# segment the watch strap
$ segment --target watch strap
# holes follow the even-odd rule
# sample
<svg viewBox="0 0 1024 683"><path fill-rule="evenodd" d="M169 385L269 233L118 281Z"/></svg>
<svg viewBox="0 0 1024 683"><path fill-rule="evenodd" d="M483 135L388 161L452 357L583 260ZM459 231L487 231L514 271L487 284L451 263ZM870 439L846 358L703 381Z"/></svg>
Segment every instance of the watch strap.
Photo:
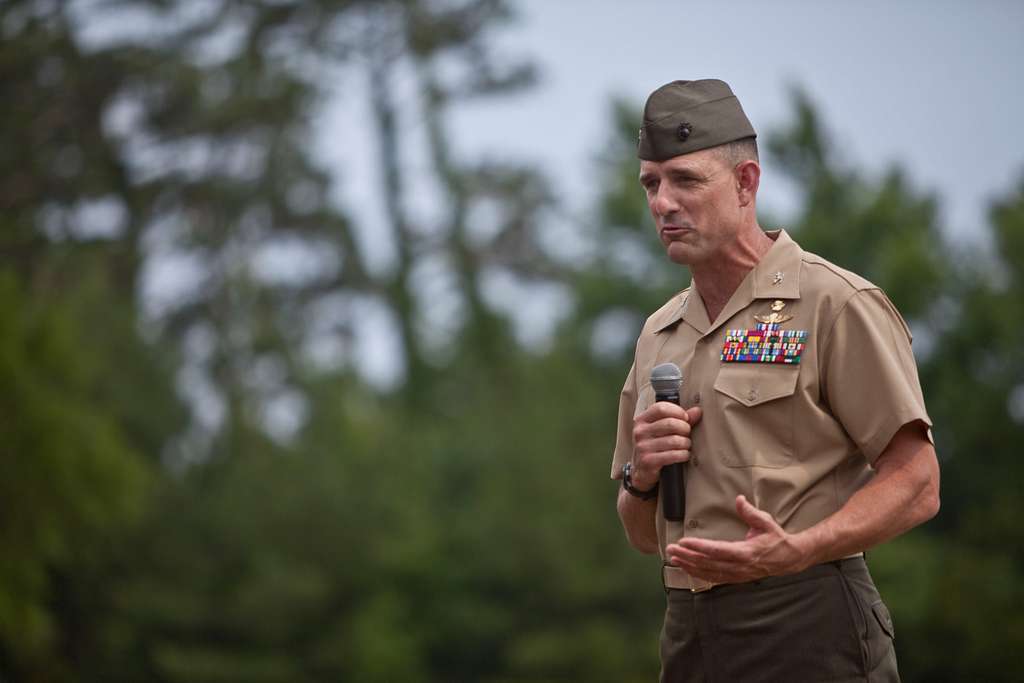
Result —
<svg viewBox="0 0 1024 683"><path fill-rule="evenodd" d="M634 487L631 479L632 463L626 463L622 469L622 486L628 493L642 500L651 500L657 496L660 483L656 483L650 490L641 490Z"/></svg>

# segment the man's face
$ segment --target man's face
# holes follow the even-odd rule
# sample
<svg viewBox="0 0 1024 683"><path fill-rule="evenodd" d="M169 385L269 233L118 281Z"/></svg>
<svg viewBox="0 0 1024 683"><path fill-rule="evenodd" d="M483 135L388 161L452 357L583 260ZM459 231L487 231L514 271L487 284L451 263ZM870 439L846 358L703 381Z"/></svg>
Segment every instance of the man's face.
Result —
<svg viewBox="0 0 1024 683"><path fill-rule="evenodd" d="M715 150L705 149L659 162L642 160L640 166L640 182L645 191L649 209L654 220L660 238L671 260L682 265L692 265L704 262L720 253L734 241L741 225L740 207L733 169Z"/></svg>

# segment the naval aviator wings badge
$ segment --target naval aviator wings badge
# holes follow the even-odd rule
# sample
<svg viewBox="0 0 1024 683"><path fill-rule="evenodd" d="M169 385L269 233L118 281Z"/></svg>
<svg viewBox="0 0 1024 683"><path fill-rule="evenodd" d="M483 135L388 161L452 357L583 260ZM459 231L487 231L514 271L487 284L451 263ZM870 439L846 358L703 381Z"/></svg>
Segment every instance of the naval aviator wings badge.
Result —
<svg viewBox="0 0 1024 683"><path fill-rule="evenodd" d="M781 324L791 320L793 316L781 312L787 304L782 300L774 300L768 313L754 316L757 323L755 329L739 329L727 330L726 336L721 355L721 362L745 362L799 364L809 332L802 330L780 330Z"/></svg>

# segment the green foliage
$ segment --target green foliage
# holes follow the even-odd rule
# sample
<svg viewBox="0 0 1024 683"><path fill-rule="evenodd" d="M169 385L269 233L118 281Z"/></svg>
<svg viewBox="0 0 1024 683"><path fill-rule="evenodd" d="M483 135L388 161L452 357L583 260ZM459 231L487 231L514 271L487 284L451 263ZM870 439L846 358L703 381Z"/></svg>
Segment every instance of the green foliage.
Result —
<svg viewBox="0 0 1024 683"><path fill-rule="evenodd" d="M1024 669L1024 634L1019 613L1024 573L1024 539L1019 526L1021 465L1017 447L1024 438L1024 359L1019 342L1024 331L1021 267L1024 251L1024 185L1020 184L995 203L990 216L997 249L991 256L947 242L937 224L935 199L913 192L900 169L892 169L879 181L868 181L835 160L807 98L797 92L795 123L770 141L769 148L805 192L805 203L793 230L803 246L864 275L883 287L928 346L917 358L942 468L942 509L938 517L917 532L901 538L870 554L881 592L891 603L900 634L897 640L903 678L910 681L1017 680Z"/></svg>
<svg viewBox="0 0 1024 683"><path fill-rule="evenodd" d="M668 262L656 239L636 177L634 104L613 102L599 202L580 234L589 257L571 267L546 251L537 235L554 193L532 168L454 156L449 116L467 100L512 92L530 82L531 67L495 57L489 37L511 14L498 0L349 2L214 2L204 14L184 0L92 3L90 13L114 6L154 18L158 29L87 48L74 27L91 16L77 4L14 0L0 5L0 94L13 105L0 112L0 415L0 501L0 677L22 680L291 681L645 681L657 676L657 635L663 609L657 561L629 550L614 510L615 485L607 479L619 392L643 318L686 284L685 273ZM796 92L791 125L761 139L804 196L788 227L804 246L881 284L911 321L943 471L943 512L927 526L870 553L871 567L895 615L904 681L1015 680L1024 668L1024 623L1014 607L1022 602L1021 463L1015 449L1024 436L1024 182L1006 191L991 210L992 255L951 246L937 226L938 199L919 190L899 167L874 178L841 163L807 97ZM389 268L372 268L353 222L329 201L329 175L313 160L310 122L326 91L313 66L356 70L371 83L361 102L371 113L384 215L375 227L396 249ZM321 314L339 301L366 300L393 321L405 375L389 392L369 386L345 362L333 369L309 363L303 351L325 335ZM486 295L482 283L493 272L570 290L574 304L547 347L516 344L512 319ZM146 294L148 270L176 256L196 264L196 288L160 308ZM254 255L297 244L334 262L287 281L263 277ZM267 405L292 391L309 407L299 430L282 436L266 426ZM420 272L439 264L457 315L439 329ZM433 178L443 219L429 226L409 207L415 174ZM422 166L407 164L408 102L414 102ZM360 316L349 314L325 332L344 347L359 332ZM97 202L119 207L105 232L80 214ZM205 399L224 407L222 420L188 420ZM478 231L482 207L490 229Z"/></svg>
<svg viewBox="0 0 1024 683"><path fill-rule="evenodd" d="M835 159L809 99L797 90L792 96L795 110L793 125L769 138L767 148L778 160L783 171L797 184L804 196L804 203L790 229L799 239L802 247L831 259L881 286L898 305L904 316L910 319L920 317L945 289L949 256L937 222L935 198L914 191L901 168L893 167L879 180L865 179L857 171L845 168Z"/></svg>
<svg viewBox="0 0 1024 683"><path fill-rule="evenodd" d="M129 433L133 415L109 389L109 375L138 368L141 378L152 371L110 356L107 348L87 344L95 335L86 325L110 322L110 317L101 315L86 321L81 318L105 292L95 281L89 282L65 302L31 300L9 270L0 272L0 382L3 386L0 429L4 475L0 480L0 496L6 511L0 522L0 634L7 655L15 662L33 662L47 668L47 653L61 641L58 609L61 602L52 580L76 564L92 561L113 539L119 527L136 516L150 481L147 460L136 448L145 442ZM132 383L124 383L118 390L127 390ZM144 359L153 368L153 358Z"/></svg>

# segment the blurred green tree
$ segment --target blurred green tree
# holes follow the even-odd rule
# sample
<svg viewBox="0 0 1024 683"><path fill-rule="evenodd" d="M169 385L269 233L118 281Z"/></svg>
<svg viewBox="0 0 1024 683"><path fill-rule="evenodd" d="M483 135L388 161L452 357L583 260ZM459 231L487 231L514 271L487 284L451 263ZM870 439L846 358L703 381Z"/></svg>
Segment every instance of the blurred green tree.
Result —
<svg viewBox="0 0 1024 683"><path fill-rule="evenodd" d="M53 4L12 2L0 5L0 95L7 104L0 114L0 382L3 386L0 426L0 496L5 510L0 517L0 674L20 680L59 680L72 674L71 660L86 643L92 568L102 564L121 533L141 514L167 439L183 427L185 414L172 389L173 354L162 346L143 342L138 335L135 291L138 257L130 238L132 217L122 193L123 169L101 128L102 106L121 70L107 55L86 55L78 49L61 14Z"/></svg>
<svg viewBox="0 0 1024 683"><path fill-rule="evenodd" d="M487 0L460 2L51 2L23 0L2 7L4 91L11 101L1 194L10 225L2 249L32 303L49 301L34 285L69 263L82 270L87 262L116 282L103 315L90 320L90 304L67 302L74 314L102 326L88 340L123 356L128 379L114 379L93 405L97 419L121 420L119 427L140 429L145 455L124 450L123 469L159 460L166 466L153 490L125 479L117 490L52 488L57 497L96 496L111 508L103 529L119 540L96 561L22 548L26 560L68 575L69 608L32 604L52 622L53 637L6 641L0 666L23 677L54 677L74 670L93 678L190 680L350 675L360 680L410 678L432 657L445 660L447 643L399 633L416 595L382 592L348 609L371 577L409 574L405 556L319 555L308 544L361 549L344 526L360 520L372 539L391 529L424 538L413 558L433 557L441 534L425 505L407 512L405 490L388 475L359 495L370 460L394 433L394 418L437 419L430 401L459 383L446 380L455 345L473 350L468 365L487 372L516 350L504 315L483 293L488 276L548 282L560 269L539 246L536 215L550 203L543 184L527 167L458 161L450 151L446 117L458 103L511 91L530 81L530 68L492 57L487 35L509 15L504 3ZM374 123L384 230L398 253L393 266L372 269L353 226L328 199L328 176L314 160L312 120L339 68L363 71ZM334 375L309 363L303 351L319 336L334 336L351 345L367 308L383 312L397 330L406 386L384 403L354 381L350 364ZM321 393L326 404L355 414L323 431L326 441L286 443L296 432L268 426L275 402L291 400L293 414ZM424 122L421 150L435 178L442 217L429 222L410 209L420 168L409 164L405 130L411 119ZM444 295L455 301L456 321L440 336L424 274L439 268L453 284ZM436 490L452 468L465 470L437 435L436 468L419 467L424 490ZM297 277L283 278L259 264L282 250L307 265ZM62 452L38 443L57 469L66 468L87 444L81 440ZM326 600L316 608L277 613L299 593ZM136 515L116 507L120 495L145 503L141 521L124 531ZM315 528L295 536L298 520L324 524L317 507L345 529ZM51 294L62 301L84 282L62 269L65 286ZM193 410L192 426L182 431L175 387ZM404 463L402 441L379 467L384 473ZM320 625L337 625L333 638L318 646ZM269 548L276 527L292 545ZM293 509L275 484L295 487ZM166 403L162 414L145 410L150 401ZM13 490L31 481L19 475L7 482ZM305 454L289 467L282 452ZM71 528L78 511L57 521ZM331 415L318 402L309 413ZM391 646L406 642L403 660ZM136 355L152 368L128 363ZM237 594L225 587L254 586ZM177 286L174 299L160 290Z"/></svg>
<svg viewBox="0 0 1024 683"><path fill-rule="evenodd" d="M919 343L915 348L942 469L942 511L929 524L871 553L871 565L883 594L891 602L901 634L897 644L905 681L1017 680L1024 670L1024 628L1014 605L1021 603L1020 580L1024 573L1021 532L1009 522L1021 512L1020 483L1024 474L1016 449L1024 434L1024 369L1019 341L1024 332L1024 310L1020 302L1021 264L1024 260L1024 187L1019 185L994 203L990 216L995 252L989 255L962 238L950 241L939 227L936 198L913 190L903 171L894 167L877 180L866 180L862 174L842 166L829 144L807 95L794 92L795 121L769 139L768 149L804 194L804 202L792 229L803 246L864 275L884 288L909 321Z"/></svg>
<svg viewBox="0 0 1024 683"><path fill-rule="evenodd" d="M492 37L511 15L499 0L246 1L124 0L94 3L9 0L0 7L0 92L11 105L0 113L0 376L4 380L0 541L0 675L18 680L644 681L655 678L662 602L656 563L627 549L614 509L615 487L607 478L618 394L642 320L688 280L661 252L636 181L634 105L613 104L600 195L592 216L573 233L583 256L570 263L541 238L556 208L550 183L529 167L457 155L453 113L480 99L512 95L532 80L531 68L496 51ZM842 163L806 95L795 93L793 121L764 146L801 191L803 202L788 227L805 246L880 283L912 323L944 473L943 512L925 528L871 552L871 565L895 611L905 680L1014 680L1021 669L1019 499L1022 384L1024 185L1009 190L992 211L995 254L974 253L948 241L938 227L936 197L918 191L898 167L874 178ZM365 105L371 116L372 182L382 214L370 226L391 251L386 263L374 262L360 222L331 201L331 178L316 157L314 120L330 95ZM398 342L399 378L391 388L373 387L356 371L351 350L371 315L386 319ZM544 288L568 294L569 309L549 341L530 345L517 336L516 308ZM318 345L342 349L333 366L309 360ZM280 253L302 265L289 275L265 264ZM424 182L435 206L423 211Z"/></svg>

